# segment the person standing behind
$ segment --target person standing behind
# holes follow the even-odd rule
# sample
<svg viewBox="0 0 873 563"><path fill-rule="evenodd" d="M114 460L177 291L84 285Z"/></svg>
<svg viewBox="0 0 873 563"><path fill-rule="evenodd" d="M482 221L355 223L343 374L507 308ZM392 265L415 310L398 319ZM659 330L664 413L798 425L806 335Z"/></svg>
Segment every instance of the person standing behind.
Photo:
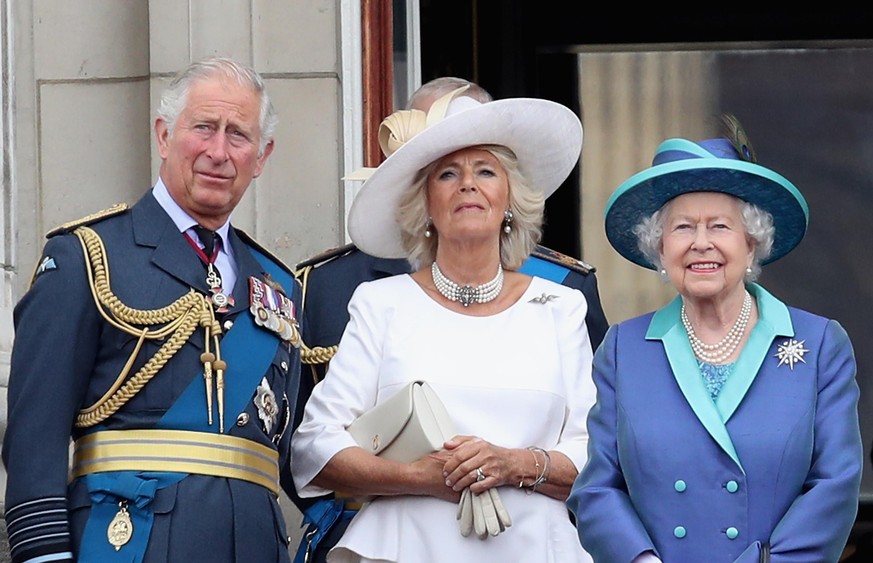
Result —
<svg viewBox="0 0 873 563"><path fill-rule="evenodd" d="M49 236L29 290L15 308L15 339L11 361L8 426L1 454L8 473L6 513L13 561L237 561L289 561L287 530L277 500L280 480L287 490L293 490L289 473L290 426L299 382L299 334L297 324L300 289L291 271L230 222L231 214L272 153L277 118L260 76L253 70L228 59L216 58L193 63L175 78L164 93L153 129L162 161L158 182L132 207L121 206L57 228ZM68 483L69 439L74 439L72 481Z"/></svg>
<svg viewBox="0 0 873 563"><path fill-rule="evenodd" d="M589 460L576 480L567 504L576 516L580 543L600 562L838 562L857 513L863 456L857 409L859 394L853 350L847 333L838 322L787 305L754 282L763 266L788 254L803 238L809 218L806 200L792 183L779 174L756 163L755 154L737 119L727 117L727 137L696 142L672 138L659 145L652 166L622 183L607 202L605 223L609 242L623 257L645 268L658 270L679 295L663 309L612 326L593 360L597 399L587 422L590 436Z"/></svg>

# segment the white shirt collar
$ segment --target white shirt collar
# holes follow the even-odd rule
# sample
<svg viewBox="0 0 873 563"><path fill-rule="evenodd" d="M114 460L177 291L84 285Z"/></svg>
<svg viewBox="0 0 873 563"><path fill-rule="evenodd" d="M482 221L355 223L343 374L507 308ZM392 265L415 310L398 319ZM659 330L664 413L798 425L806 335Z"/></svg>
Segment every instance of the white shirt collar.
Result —
<svg viewBox="0 0 873 563"><path fill-rule="evenodd" d="M181 233L185 233L198 224L171 196L167 188L159 176L153 190L153 195L160 205L168 214ZM223 242L222 249L232 255L233 251L229 244L229 236L230 219L215 231L219 234Z"/></svg>

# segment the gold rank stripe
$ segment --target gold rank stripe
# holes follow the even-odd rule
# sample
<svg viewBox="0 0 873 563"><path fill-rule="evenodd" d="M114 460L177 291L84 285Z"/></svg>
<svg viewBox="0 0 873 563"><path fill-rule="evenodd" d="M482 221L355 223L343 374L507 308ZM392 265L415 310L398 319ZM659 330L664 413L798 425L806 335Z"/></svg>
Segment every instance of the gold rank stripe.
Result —
<svg viewBox="0 0 873 563"><path fill-rule="evenodd" d="M150 471L177 472L239 479L260 485L279 495L278 452L273 449L243 438L225 435L190 431L162 430L122 430L94 432L75 441L72 474L74 479L88 474L111 471Z"/></svg>

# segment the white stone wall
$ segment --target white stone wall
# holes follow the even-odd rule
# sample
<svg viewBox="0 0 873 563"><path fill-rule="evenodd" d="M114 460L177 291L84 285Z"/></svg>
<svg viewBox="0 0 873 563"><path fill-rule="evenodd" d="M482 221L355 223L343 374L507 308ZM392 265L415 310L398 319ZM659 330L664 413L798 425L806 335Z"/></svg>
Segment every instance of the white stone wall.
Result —
<svg viewBox="0 0 873 563"><path fill-rule="evenodd" d="M8 381L10 354L13 335L12 326L12 307L13 303L12 286L12 244L10 214L10 191L6 186L11 186L9 149L11 132L10 127L11 121L10 92L8 77L9 66L7 58L10 52L7 42L9 27L7 23L8 7L8 0L0 0L0 446L5 429L6 413L6 392ZM0 466L0 491L5 491L5 472ZM2 513L2 492L0 492L0 513ZM0 540L0 554L5 544Z"/></svg>
<svg viewBox="0 0 873 563"><path fill-rule="evenodd" d="M151 130L159 92L175 73L193 60L212 55L228 56L252 65L266 78L269 92L280 116L276 147L261 177L252 186L235 214L234 221L290 264L344 241L344 200L340 177L347 166L343 127L352 108L344 107L343 77L356 75L342 68L341 45L356 45L341 10L358 10L355 0L0 0L3 113L0 119L2 190L0 200L0 439L5 426L5 396L12 339L12 306L24 294L48 229L120 202L134 203L155 181L159 162ZM299 515L288 506L289 531L296 540ZM0 486L6 479L0 467Z"/></svg>

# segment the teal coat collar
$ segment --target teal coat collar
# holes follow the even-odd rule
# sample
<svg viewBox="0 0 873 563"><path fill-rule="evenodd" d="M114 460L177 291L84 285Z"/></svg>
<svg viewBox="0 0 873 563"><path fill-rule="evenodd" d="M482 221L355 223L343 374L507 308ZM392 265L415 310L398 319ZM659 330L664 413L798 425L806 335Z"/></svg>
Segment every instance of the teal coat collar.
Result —
<svg viewBox="0 0 873 563"><path fill-rule="evenodd" d="M757 302L758 318L733 370L716 402L712 401L703 381L699 367L680 319L682 300L680 296L654 314L646 334L646 340L661 340L677 383L693 411L712 437L737 464L742 467L726 426L727 422L738 407L758 373L776 336L794 336L794 330L787 306L757 284L750 284L746 287Z"/></svg>

